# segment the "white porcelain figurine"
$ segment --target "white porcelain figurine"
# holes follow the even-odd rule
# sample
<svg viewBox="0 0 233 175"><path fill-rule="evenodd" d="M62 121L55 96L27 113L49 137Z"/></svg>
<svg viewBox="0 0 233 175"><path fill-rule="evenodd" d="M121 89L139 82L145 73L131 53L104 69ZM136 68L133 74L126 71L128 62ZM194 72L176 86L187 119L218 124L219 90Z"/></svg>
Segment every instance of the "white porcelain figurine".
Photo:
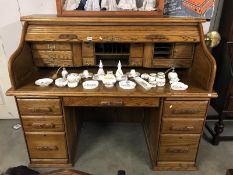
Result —
<svg viewBox="0 0 233 175"><path fill-rule="evenodd" d="M122 10L137 10L136 1L137 0L120 0L118 4L118 8L120 8Z"/></svg>
<svg viewBox="0 0 233 175"><path fill-rule="evenodd" d="M144 0L143 3L142 7L139 9L142 11L152 11L156 10L155 5L156 7L156 1L154 0Z"/></svg>
<svg viewBox="0 0 233 175"><path fill-rule="evenodd" d="M84 8L86 11L100 11L100 9L99 0L87 0Z"/></svg>
<svg viewBox="0 0 233 175"><path fill-rule="evenodd" d="M99 64L99 68L97 74L98 76L102 76L106 74L105 73L103 67L102 61L100 60Z"/></svg>
<svg viewBox="0 0 233 175"><path fill-rule="evenodd" d="M117 70L115 74L117 79L117 80L121 80L124 74L123 73L122 69L122 65L120 61L119 61L117 66Z"/></svg>
<svg viewBox="0 0 233 175"><path fill-rule="evenodd" d="M68 11L71 10L76 10L74 9L78 8L79 4L80 4L80 0L66 0L64 5L63 8L63 9Z"/></svg>
<svg viewBox="0 0 233 175"><path fill-rule="evenodd" d="M64 66L63 69L61 73L63 79L66 79L68 74L67 70L66 70Z"/></svg>
<svg viewBox="0 0 233 175"><path fill-rule="evenodd" d="M119 10L117 6L116 0L102 0L101 3L101 9L105 9L104 8L108 11L115 11Z"/></svg>

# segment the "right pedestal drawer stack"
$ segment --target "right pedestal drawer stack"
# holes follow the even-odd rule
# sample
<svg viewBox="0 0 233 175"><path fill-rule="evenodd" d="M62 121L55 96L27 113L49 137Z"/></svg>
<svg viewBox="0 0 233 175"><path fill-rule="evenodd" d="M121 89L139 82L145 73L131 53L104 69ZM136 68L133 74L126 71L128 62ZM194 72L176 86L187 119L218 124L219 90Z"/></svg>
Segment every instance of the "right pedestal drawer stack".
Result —
<svg viewBox="0 0 233 175"><path fill-rule="evenodd" d="M196 168L195 164L198 147L202 131L208 105L208 101L177 101L168 100L164 101L162 117L162 121L160 138L159 147L158 157L157 168L162 169L179 169L181 170L194 169Z"/></svg>

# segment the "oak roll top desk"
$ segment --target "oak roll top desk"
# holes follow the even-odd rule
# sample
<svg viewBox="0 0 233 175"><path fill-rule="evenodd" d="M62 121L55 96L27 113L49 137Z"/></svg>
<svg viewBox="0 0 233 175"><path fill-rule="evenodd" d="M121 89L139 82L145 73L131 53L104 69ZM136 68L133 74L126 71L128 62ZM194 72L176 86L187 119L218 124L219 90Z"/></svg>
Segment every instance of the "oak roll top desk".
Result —
<svg viewBox="0 0 233 175"><path fill-rule="evenodd" d="M190 18L88 18L41 16L28 16L21 19L24 23L21 41L18 48L9 60L9 71L12 87L7 91L7 95L15 96L22 124L31 166L40 167L59 167L72 165L74 158L74 146L80 132L80 126L88 113L92 116L99 115L87 109L117 110L124 110L115 121L133 121L135 116L131 114L137 114L137 121L142 123L144 130L153 169L158 170L196 170L196 161L200 139L203 131L209 100L218 95L212 91L216 68L215 62L205 45L202 24L206 20ZM122 90L117 84L112 88L106 88L100 83L99 87L93 90L84 90L80 83L77 88L59 88L54 85L47 87L38 87L34 83L37 79L52 76L59 66L65 66L69 72L80 72L85 69L95 71L99 60L102 60L106 70L111 69L115 71L118 60L122 62L124 71L134 68L140 72L155 72L175 66L181 80L190 87L184 91L175 91L170 89L169 82L163 87L157 87L147 91L138 85L135 90Z"/></svg>

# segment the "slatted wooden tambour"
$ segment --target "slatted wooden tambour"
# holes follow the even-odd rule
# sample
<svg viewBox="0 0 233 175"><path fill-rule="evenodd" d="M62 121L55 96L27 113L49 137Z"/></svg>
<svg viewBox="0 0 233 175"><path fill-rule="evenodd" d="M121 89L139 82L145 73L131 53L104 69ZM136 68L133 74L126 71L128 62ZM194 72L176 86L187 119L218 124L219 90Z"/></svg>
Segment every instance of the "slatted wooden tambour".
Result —
<svg viewBox="0 0 233 175"><path fill-rule="evenodd" d="M192 18L100 18L96 17L90 18L75 18L36 16L30 16L21 18L25 22L20 46L12 56L9 62L9 70L12 86L7 92L8 95L15 96L22 122L30 159L30 165L40 167L68 166L72 164L74 159L75 142L79 133L79 127L83 120L91 120L99 117L104 120L103 113L108 115L107 121L142 122L148 147L153 169L160 170L192 170L196 168L196 159L209 99L217 96L212 90L216 68L214 60L205 46L201 24L205 20ZM143 72L156 72L164 68L175 66L183 82L190 86L186 91L172 91L167 83L165 87L153 88L148 91L137 85L135 89L129 91L121 89L118 85L109 89L100 84L98 88L90 91L84 90L80 84L77 88L59 88L54 85L42 88L33 84L36 79L44 77L51 77L59 66L72 67L67 71L74 72L82 72L84 68L94 72L100 59L103 60L106 69L113 69L108 66L115 66L119 59L123 62L125 72L134 67Z"/></svg>

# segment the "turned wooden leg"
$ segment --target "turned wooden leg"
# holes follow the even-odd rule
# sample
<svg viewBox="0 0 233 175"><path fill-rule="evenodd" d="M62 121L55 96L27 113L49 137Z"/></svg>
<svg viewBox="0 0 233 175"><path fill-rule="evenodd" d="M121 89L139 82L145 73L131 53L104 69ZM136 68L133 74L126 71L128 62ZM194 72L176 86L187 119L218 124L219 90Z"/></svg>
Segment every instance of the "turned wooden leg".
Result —
<svg viewBox="0 0 233 175"><path fill-rule="evenodd" d="M215 125L214 129L215 133L213 136L213 140L212 141L214 145L218 145L219 143L219 138L221 134L222 132L223 134L224 128L223 117L224 116L220 115L219 121L215 123Z"/></svg>

